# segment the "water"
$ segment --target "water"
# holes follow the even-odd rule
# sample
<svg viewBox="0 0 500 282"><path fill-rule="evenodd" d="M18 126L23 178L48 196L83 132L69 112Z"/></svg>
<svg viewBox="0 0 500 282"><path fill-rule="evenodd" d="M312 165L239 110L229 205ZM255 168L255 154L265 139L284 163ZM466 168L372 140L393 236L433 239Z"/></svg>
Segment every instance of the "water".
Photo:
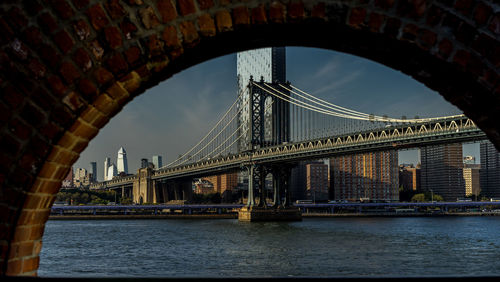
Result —
<svg viewBox="0 0 500 282"><path fill-rule="evenodd" d="M446 217L432 218L422 217L418 218L325 218L317 219L305 218L302 222L282 223L242 223L235 220L218 219L210 220L104 220L47 221L38 275L44 277L275 277L313 277L420 276L500 276L500 217Z"/></svg>

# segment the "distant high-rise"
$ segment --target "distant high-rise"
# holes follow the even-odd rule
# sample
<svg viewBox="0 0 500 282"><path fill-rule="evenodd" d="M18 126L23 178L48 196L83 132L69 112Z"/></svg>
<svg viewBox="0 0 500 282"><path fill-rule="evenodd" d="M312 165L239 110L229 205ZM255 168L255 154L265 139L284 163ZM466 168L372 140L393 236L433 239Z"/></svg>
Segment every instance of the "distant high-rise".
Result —
<svg viewBox="0 0 500 282"><path fill-rule="evenodd" d="M421 160L421 187L423 191L431 191L435 194L442 196L445 201L455 201L458 199L463 199L465 196L465 185L463 175L463 161L462 144L458 143L454 144L449 144L430 146L425 146L420 148Z"/></svg>
<svg viewBox="0 0 500 282"><path fill-rule="evenodd" d="M242 124L240 132L247 132L250 117L249 102L249 95L248 86L251 75L255 81L260 81L261 77L267 82L277 82L286 83L286 51L285 47L272 47L246 51L237 53L237 68L238 90L238 94L242 96L239 106L242 109L240 114L239 121ZM240 140L239 147L240 151L248 149L247 146L249 142L247 136L243 136ZM268 132L265 136L269 136Z"/></svg>
<svg viewBox="0 0 500 282"><path fill-rule="evenodd" d="M481 164L480 181L481 191L484 196L492 198L500 198L500 154L495 147L490 141L485 141L480 143L480 160Z"/></svg>
<svg viewBox="0 0 500 282"><path fill-rule="evenodd" d="M108 167L107 178L106 180L112 180L114 176L117 176L118 175L117 170L117 168L115 164L114 163L112 164Z"/></svg>
<svg viewBox="0 0 500 282"><path fill-rule="evenodd" d="M97 163L95 162L90 162L90 169L91 177L90 181L92 182L96 182L97 180Z"/></svg>
<svg viewBox="0 0 500 282"><path fill-rule="evenodd" d="M111 161L109 157L106 157L104 163L104 173L103 180L106 181L108 180L108 170L111 163Z"/></svg>
<svg viewBox="0 0 500 282"><path fill-rule="evenodd" d="M125 149L122 147L121 146L118 152L117 163L117 170L118 174L124 172L122 173L128 174L128 165L126 153Z"/></svg>
<svg viewBox="0 0 500 282"><path fill-rule="evenodd" d="M315 201L328 200L329 195L328 186L328 166L322 162L314 162L306 164L306 198Z"/></svg>
<svg viewBox="0 0 500 282"><path fill-rule="evenodd" d="M464 180L465 184L465 196L477 196L479 195L481 191L480 184L480 165L478 164L464 164L463 173Z"/></svg>
<svg viewBox="0 0 500 282"><path fill-rule="evenodd" d="M330 159L330 178L331 184L330 186L334 193L334 199L354 201L363 198L375 201L399 201L399 175L398 152L394 150L383 151L341 156Z"/></svg>
<svg viewBox="0 0 500 282"><path fill-rule="evenodd" d="M141 168L147 168L149 163L147 158L142 158L141 161Z"/></svg>
<svg viewBox="0 0 500 282"><path fill-rule="evenodd" d="M152 157L152 161L156 169L158 169L162 167L162 157L158 155L156 155Z"/></svg>

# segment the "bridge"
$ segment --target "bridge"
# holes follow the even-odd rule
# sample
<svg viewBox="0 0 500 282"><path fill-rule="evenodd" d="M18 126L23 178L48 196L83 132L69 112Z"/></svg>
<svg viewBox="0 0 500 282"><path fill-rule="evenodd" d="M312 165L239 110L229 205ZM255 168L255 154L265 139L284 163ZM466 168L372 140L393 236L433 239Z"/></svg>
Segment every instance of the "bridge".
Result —
<svg viewBox="0 0 500 282"><path fill-rule="evenodd" d="M261 195L262 200L257 204L255 187L262 194L266 176L271 173L273 177L274 196L273 201L276 206L290 207L288 183L292 167L300 161L367 152L404 149L449 143L459 143L486 140L486 136L470 119L463 115L458 115L430 118L393 118L362 113L333 104L315 97L290 84L259 82L251 80L248 89L249 96L240 95L213 128L192 148L171 163L158 169L142 168L134 175L93 184L90 189L112 189L121 190L121 194L130 198L136 203L162 203L175 199L187 199L191 194L191 179L243 170L253 177L249 177L249 187L246 207L267 207L266 195ZM241 120L241 114L247 110L249 115L248 120Z"/></svg>

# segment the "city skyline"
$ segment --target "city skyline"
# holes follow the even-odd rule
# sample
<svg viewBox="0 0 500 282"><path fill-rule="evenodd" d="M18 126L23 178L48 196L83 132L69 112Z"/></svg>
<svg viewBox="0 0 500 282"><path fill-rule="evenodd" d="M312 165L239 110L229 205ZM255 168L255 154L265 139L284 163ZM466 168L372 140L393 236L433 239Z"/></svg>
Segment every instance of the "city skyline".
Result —
<svg viewBox="0 0 500 282"><path fill-rule="evenodd" d="M187 150L203 136L235 99L237 94L236 63L236 54L230 54L203 63L179 73L140 96L130 103L101 130L81 155L74 167L88 168L91 161L97 162L98 180L102 180L103 163L106 156L114 154L120 146L127 148L129 164L129 173L134 173L140 166L141 158L147 158L151 161L152 156L159 155L163 157L164 163L168 163ZM352 109L375 114L396 117L406 116L411 117L415 116L426 117L461 113L458 109L446 101L438 94L406 75L374 62L358 57L333 51L310 48L287 47L287 77L292 83L318 97ZM418 151L414 150L400 151L400 163L418 162ZM478 145L464 146L464 154L474 155L478 159Z"/></svg>

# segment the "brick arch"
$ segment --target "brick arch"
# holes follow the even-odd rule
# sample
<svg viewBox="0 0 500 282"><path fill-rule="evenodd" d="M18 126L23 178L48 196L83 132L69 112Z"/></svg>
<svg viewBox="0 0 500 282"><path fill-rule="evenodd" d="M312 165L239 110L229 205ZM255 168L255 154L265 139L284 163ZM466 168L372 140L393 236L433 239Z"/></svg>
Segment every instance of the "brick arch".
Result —
<svg viewBox="0 0 500 282"><path fill-rule="evenodd" d="M434 90L461 109L479 125L500 149L500 127L494 118L500 109L500 43L500 6L493 0L472 1L468 0L427 1L423 0L292 1L182 0L46 0L7 1L0 4L0 83L2 91L0 98L0 262L0 275L36 275L44 226L62 179L97 132L132 99L175 73L208 59L242 50L273 45L291 45L317 47L346 52L376 61L407 74Z"/></svg>

